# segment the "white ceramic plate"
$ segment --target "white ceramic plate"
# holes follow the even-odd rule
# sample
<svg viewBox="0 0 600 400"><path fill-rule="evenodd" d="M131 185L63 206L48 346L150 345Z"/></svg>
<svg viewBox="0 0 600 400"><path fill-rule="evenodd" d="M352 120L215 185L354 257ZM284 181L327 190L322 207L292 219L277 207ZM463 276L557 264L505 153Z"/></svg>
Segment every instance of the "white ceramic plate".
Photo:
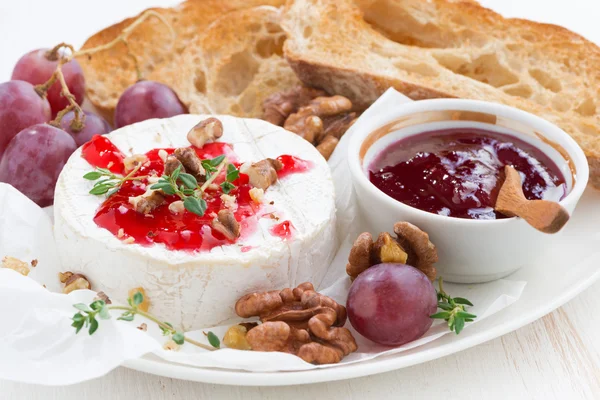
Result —
<svg viewBox="0 0 600 400"><path fill-rule="evenodd" d="M600 251L600 211L597 206L600 202L600 193L588 189L577 208L571 221L543 262L521 269L507 279L528 281L521 298L512 306L465 330L459 336L447 335L431 343L399 354L345 366L305 371L265 373L199 368L171 363L153 356L147 356L140 359L126 362L125 366L140 371L173 378L210 383L249 386L276 386L312 383L347 379L375 374L419 364L464 350L505 334L532 322L559 307L587 288L600 277L600 269L597 262Z"/></svg>

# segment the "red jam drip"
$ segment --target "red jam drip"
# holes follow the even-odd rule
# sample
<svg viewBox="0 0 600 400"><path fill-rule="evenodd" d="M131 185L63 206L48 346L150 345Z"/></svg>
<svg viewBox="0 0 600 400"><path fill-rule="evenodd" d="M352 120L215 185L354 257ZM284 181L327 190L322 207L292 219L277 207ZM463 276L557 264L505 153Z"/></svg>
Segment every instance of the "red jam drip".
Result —
<svg viewBox="0 0 600 400"><path fill-rule="evenodd" d="M285 240L291 239L293 235L294 228L291 222L292 221L286 220L270 228L270 231L272 235L277 236Z"/></svg>
<svg viewBox="0 0 600 400"><path fill-rule="evenodd" d="M307 171L313 166L312 162L298 158L294 156L288 155L282 155L277 158L277 160L281 161L283 165L282 169L278 171L278 177L282 178L291 174L296 173L302 173Z"/></svg>
<svg viewBox="0 0 600 400"><path fill-rule="evenodd" d="M83 145L82 150L82 157L94 167L105 168L116 174L122 174L124 170L124 165L123 161L125 156L108 138L98 135L94 135L91 140Z"/></svg>
<svg viewBox="0 0 600 400"><path fill-rule="evenodd" d="M150 185L147 179L126 181L118 192L106 199L97 211L94 220L99 227L104 228L120 239L126 241L133 239L135 243L144 246L149 246L155 243L163 243L168 250L208 251L215 247L233 243L211 228L211 222L219 211L226 208L221 199L222 189L206 189L207 210L203 216L199 216L186 210L182 213L174 214L169 211L168 205L180 199L176 196L167 196L165 203L146 215L136 212L129 202L129 198L143 194ZM260 206L253 201L249 193L251 187L248 182L248 175L240 173L240 177L233 183L237 186L228 194L236 198L237 208L234 212L234 216L241 226L242 239L257 230ZM210 159L225 154L229 162L239 167L239 160L229 144L219 142L207 144L201 148L193 148L201 159ZM133 176L135 177L160 176L164 170L164 163L158 153L162 150L171 155L175 149L154 149L145 154L148 160ZM218 185L224 181L226 174L224 170L213 182ZM278 228L274 234L285 239L288 234ZM245 246L242 251L249 251L251 247ZM288 221L287 230L291 229Z"/></svg>
<svg viewBox="0 0 600 400"><path fill-rule="evenodd" d="M428 132L405 138L385 149L369 168L371 182L389 196L412 207L440 215L471 219L499 219L507 217L493 210L503 177L503 167L510 164L520 172L525 196L531 200L538 199L561 200L566 194L565 179L557 165L539 149L515 137L478 129L452 129L443 131Z"/></svg>

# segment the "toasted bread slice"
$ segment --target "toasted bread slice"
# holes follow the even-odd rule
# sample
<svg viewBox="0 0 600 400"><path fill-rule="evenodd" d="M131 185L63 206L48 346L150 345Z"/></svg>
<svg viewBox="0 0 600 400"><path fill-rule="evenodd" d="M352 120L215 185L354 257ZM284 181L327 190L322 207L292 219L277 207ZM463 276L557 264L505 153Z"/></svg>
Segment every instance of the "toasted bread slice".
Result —
<svg viewBox="0 0 600 400"><path fill-rule="evenodd" d="M131 53L136 54L142 74L145 79L155 70L172 62L181 54L187 45L197 34L205 31L211 23L231 11L264 5L281 6L286 0L188 0L174 8L156 8L152 9L162 15L174 29L177 36L173 42L169 29L155 17L151 17L134 30L128 40ZM137 80L134 64L124 44L120 43L109 50L97 53L90 57L84 56L78 59L82 66L86 79L87 97L99 112L112 121L112 115L119 97L123 91ZM88 39L83 46L84 49L95 47L109 42L118 36L121 32L142 14L105 28Z"/></svg>
<svg viewBox="0 0 600 400"><path fill-rule="evenodd" d="M199 35L191 41L178 59L151 74L149 78L168 83L192 113L215 113L249 117L259 117L262 113L262 103L264 99L274 93L296 86L300 83L293 71L282 57L285 34L280 25L281 10L268 5L231 12L223 16L211 24L204 33Z"/></svg>
<svg viewBox="0 0 600 400"><path fill-rule="evenodd" d="M492 101L517 107L541 116L559 125L579 143L587 155L591 170L590 182L600 189L600 122L598 106L600 85L600 48L578 35L560 27L515 19L508 19L471 1L428 0L357 0L358 6L349 0L297 0L287 5L282 24L288 35L284 48L285 56L303 83L349 97L355 104L367 106L388 88L393 87L414 99L457 97Z"/></svg>

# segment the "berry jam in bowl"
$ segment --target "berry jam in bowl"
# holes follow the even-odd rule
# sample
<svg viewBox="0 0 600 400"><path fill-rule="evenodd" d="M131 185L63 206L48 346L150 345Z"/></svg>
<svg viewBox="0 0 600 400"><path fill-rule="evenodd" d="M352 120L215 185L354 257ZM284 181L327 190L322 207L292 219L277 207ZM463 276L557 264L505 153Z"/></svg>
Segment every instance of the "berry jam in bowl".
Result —
<svg viewBox="0 0 600 400"><path fill-rule="evenodd" d="M571 214L587 184L589 170L583 151L568 134L545 120L517 109L487 102L452 99L436 99L403 104L392 110L383 111L375 126L358 125L351 138L349 148L349 165L361 210L373 231L382 231L393 222L403 220L413 223L429 233L431 241L436 245L439 256L438 270L445 280L462 283L484 282L504 277L522 267L548 259L549 250L560 245L560 233L551 235L537 231L520 218L508 216L493 210L504 177L504 166L511 165L519 172L525 197L530 200L548 200L560 203Z"/></svg>

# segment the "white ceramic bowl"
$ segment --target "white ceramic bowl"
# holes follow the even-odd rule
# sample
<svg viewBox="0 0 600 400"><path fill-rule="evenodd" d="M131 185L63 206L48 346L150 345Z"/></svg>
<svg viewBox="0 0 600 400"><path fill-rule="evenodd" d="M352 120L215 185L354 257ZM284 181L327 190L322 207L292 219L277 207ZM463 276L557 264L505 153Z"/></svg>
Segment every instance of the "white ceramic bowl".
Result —
<svg viewBox="0 0 600 400"><path fill-rule="evenodd" d="M548 235L535 230L519 217L496 220L474 220L449 217L426 212L404 204L383 193L368 180L368 168L371 162L383 149L402 138L423 132L460 127L479 128L515 136L538 147L558 165L567 181L568 194L559 202L572 214L588 182L589 168L583 151L568 134L556 126L538 117L517 109L488 102L454 99L436 99L399 104L377 121L377 125L364 129L370 124L360 123L361 129L354 130L350 139L348 162L359 204L373 232L391 231L395 221L408 221L426 231L438 249L439 261L436 265L440 276L449 281L463 283L485 282L503 277L522 267L532 264L556 242L556 234Z"/></svg>

